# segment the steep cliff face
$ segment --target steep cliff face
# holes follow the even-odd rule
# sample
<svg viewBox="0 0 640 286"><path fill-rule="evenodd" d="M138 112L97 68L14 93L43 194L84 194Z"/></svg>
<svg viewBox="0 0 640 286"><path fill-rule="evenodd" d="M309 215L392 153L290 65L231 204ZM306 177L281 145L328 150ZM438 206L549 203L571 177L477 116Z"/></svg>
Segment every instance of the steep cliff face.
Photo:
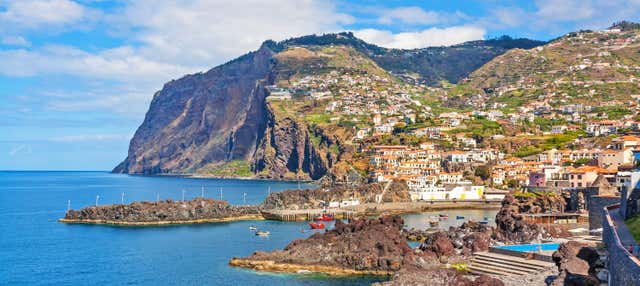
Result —
<svg viewBox="0 0 640 286"><path fill-rule="evenodd" d="M310 137L315 135L306 123L300 122L293 118L277 118L270 106L267 106L267 115L266 129L263 136L258 142L258 147L255 154L252 169L262 177L268 178L287 179L318 179L325 175L336 159L327 149L313 143Z"/></svg>
<svg viewBox="0 0 640 286"><path fill-rule="evenodd" d="M259 50L202 74L191 75L168 83L154 97L144 121L131 140L128 157L113 170L119 173L158 174L195 173L224 176L258 176L264 178L287 179L318 179L325 175L338 158L334 141L322 134L322 130L311 128L305 121L289 116L277 116L265 99L268 94L266 87L278 79L287 78L292 71L285 65L280 63L271 49L264 45ZM224 173L218 170L228 168ZM228 167L233 162L239 162Z"/></svg>
<svg viewBox="0 0 640 286"><path fill-rule="evenodd" d="M382 48L363 42L348 32L347 33L303 37L280 42L267 41L257 50L206 72L186 76L168 83L155 94L145 118L130 143L127 158L112 171L119 173L146 174L196 174L226 177L254 177L281 179L326 179L352 182L362 179L368 168L368 159L354 156L356 146L351 141L356 131L356 121L335 119L325 113L327 101L312 100L294 88L292 100L267 100L269 86L286 86L307 76L333 71L335 77L342 74L381 79L400 86L400 80L387 71L415 71L393 65L410 52ZM435 62L441 53L413 52L415 57L433 57ZM475 46L472 52L481 55L485 49ZM460 47L444 48L451 52L458 51ZM469 65L464 65L462 74L469 72ZM364 113L358 122L367 121Z"/></svg>
<svg viewBox="0 0 640 286"><path fill-rule="evenodd" d="M155 94L144 121L135 134L131 141L127 158L115 168L113 172L151 174L193 172L208 165L236 160L251 160L258 140L266 128L265 86L272 83L273 51L263 46L261 49L204 73L191 75L167 83L162 90Z"/></svg>

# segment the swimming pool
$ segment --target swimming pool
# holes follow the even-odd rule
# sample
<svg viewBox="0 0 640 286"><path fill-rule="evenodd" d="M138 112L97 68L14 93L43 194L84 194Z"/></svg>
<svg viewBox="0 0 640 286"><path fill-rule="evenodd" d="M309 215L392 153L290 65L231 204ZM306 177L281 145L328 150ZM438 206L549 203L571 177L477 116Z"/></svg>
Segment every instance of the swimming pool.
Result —
<svg viewBox="0 0 640 286"><path fill-rule="evenodd" d="M543 244L529 244L513 245L501 246L497 246L494 248L510 250L520 252L534 252L539 250L546 251L554 251L558 249L560 245L560 243L547 243Z"/></svg>

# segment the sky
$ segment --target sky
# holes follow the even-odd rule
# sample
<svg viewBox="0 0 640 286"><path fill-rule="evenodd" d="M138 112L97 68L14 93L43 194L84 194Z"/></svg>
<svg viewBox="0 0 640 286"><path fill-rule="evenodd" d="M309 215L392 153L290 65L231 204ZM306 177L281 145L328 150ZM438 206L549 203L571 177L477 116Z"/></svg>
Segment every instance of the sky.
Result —
<svg viewBox="0 0 640 286"><path fill-rule="evenodd" d="M0 170L110 170L126 157L129 141L143 119L153 94L162 88L164 83L190 73L204 71L257 48L266 39L279 40L309 34L348 31L369 42L391 48L416 48L457 44L466 41L491 38L506 35L546 40L580 29L603 29L618 20L640 21L640 0L528 0L524 1L466 0L399 1L351 0L238 0L228 1L206 0L161 1L50 0L0 0Z"/></svg>

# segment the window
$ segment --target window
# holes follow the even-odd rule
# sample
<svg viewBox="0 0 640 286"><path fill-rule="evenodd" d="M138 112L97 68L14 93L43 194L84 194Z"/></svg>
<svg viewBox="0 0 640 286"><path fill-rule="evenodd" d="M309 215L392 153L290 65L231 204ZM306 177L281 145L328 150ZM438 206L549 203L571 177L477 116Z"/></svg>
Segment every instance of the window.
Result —
<svg viewBox="0 0 640 286"><path fill-rule="evenodd" d="M577 177L579 181L580 180L582 179L582 175L578 175Z"/></svg>
<svg viewBox="0 0 640 286"><path fill-rule="evenodd" d="M578 187L582 187L582 183L580 181L578 184Z"/></svg>

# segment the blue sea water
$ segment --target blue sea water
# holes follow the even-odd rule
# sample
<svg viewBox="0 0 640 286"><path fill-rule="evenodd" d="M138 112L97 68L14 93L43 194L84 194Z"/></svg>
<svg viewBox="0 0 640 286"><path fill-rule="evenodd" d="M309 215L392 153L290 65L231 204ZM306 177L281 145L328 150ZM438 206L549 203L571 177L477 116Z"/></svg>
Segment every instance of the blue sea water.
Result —
<svg viewBox="0 0 640 286"><path fill-rule="evenodd" d="M259 203L266 197L269 187L274 192L299 186L295 183L264 181L230 180L132 176L111 174L104 172L0 172L0 284L5 285L369 285L374 278L332 278L328 277L261 273L227 266L231 257L248 255L257 250L272 250L282 248L294 239L308 237L312 232L300 232L309 227L303 222L252 221L195 225L152 227L123 227L63 224L56 221L64 216L69 199L74 210L95 203L97 195L99 204L120 203L124 191L126 202L161 199L181 199L183 189L187 199L201 195L203 186L207 197L219 198L222 187L222 198L234 204L243 204L246 192L246 203ZM267 238L257 237L248 230L251 224L270 231L272 235Z"/></svg>

